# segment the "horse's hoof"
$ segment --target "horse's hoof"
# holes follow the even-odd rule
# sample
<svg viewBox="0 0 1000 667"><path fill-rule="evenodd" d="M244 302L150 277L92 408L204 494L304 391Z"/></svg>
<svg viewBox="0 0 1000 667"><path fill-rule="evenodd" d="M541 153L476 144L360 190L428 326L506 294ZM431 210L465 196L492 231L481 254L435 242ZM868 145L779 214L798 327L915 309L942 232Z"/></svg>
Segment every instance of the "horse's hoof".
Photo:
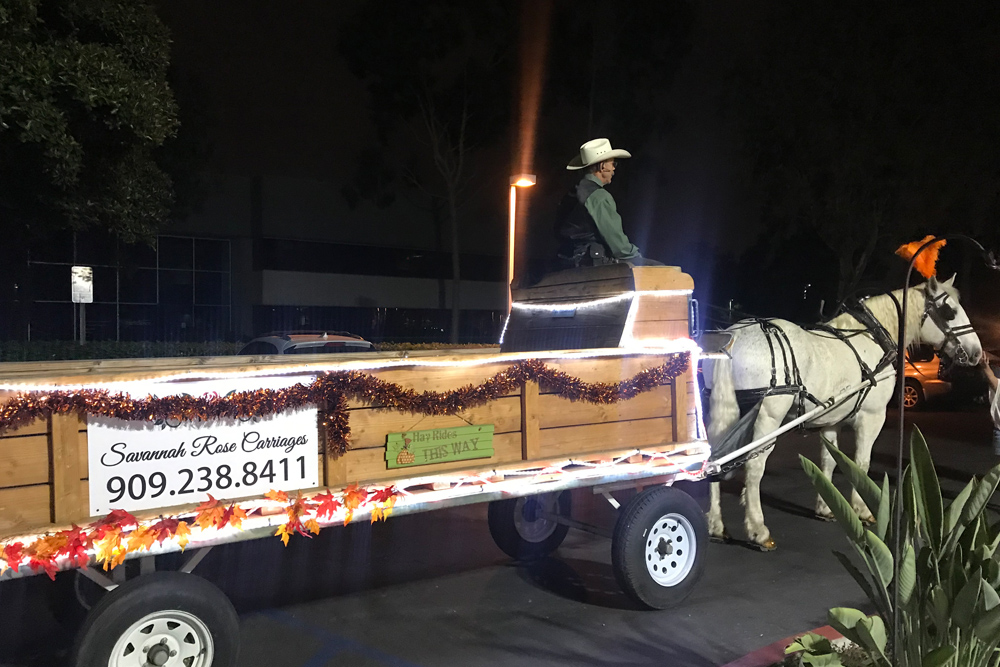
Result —
<svg viewBox="0 0 1000 667"><path fill-rule="evenodd" d="M815 516L819 520L827 522L834 522L836 519L832 513L827 514L825 513L816 513Z"/></svg>
<svg viewBox="0 0 1000 667"><path fill-rule="evenodd" d="M725 544L731 542L731 538L728 532L724 532L720 535L710 535L709 540L714 543L720 543Z"/></svg>
<svg viewBox="0 0 1000 667"><path fill-rule="evenodd" d="M861 521L870 526L874 526L877 522L877 521L874 516L870 515L866 518L862 518Z"/></svg>
<svg viewBox="0 0 1000 667"><path fill-rule="evenodd" d="M767 552L774 551L777 547L776 543L773 539L769 538L762 543L757 543L758 548L763 552Z"/></svg>

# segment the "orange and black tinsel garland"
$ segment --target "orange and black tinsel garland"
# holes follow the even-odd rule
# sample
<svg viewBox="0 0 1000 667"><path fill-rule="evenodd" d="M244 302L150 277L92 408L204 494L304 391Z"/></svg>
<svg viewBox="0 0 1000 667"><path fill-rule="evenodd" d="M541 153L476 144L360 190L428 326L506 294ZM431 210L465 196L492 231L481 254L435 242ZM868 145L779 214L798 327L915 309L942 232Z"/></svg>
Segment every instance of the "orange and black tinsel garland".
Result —
<svg viewBox="0 0 1000 667"><path fill-rule="evenodd" d="M311 405L325 406L322 423L330 453L343 454L349 447L348 399L359 400L382 408L427 415L453 414L515 392L527 381L536 381L544 388L570 400L604 404L616 403L669 383L689 369L690 353L676 353L660 366L642 371L630 378L617 383L589 383L563 372L549 368L539 360L525 360L500 371L479 385L469 385L445 392L427 391L419 392L360 371L332 372L322 374L308 385L298 384L282 390L263 389L220 396L214 393L200 397L182 396L135 398L102 390L35 392L21 394L0 405L0 433L55 414L84 414L133 421L180 420L205 420L267 416Z"/></svg>

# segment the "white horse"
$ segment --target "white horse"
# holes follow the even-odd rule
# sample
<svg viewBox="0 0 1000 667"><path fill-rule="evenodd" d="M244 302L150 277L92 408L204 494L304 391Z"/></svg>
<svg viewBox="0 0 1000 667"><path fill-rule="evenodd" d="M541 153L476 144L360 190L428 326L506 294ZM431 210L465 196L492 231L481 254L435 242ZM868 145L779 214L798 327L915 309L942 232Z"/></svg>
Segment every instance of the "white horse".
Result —
<svg viewBox="0 0 1000 667"><path fill-rule="evenodd" d="M767 389L776 383L780 390L770 392L763 399L753 427L753 441L775 431L803 400L795 392L781 393L781 385L797 384L818 401L825 401L863 381L862 365L874 372L890 346L887 337L895 346L898 329L897 303L902 304L903 290L864 299L868 313L842 314L825 324L826 328L808 330L785 320L743 321L726 330L734 335L729 359L703 362L703 374L711 391L709 439L714 448L741 416L736 391ZM960 303L953 277L944 283L932 278L925 284L908 289L905 346L922 340L963 366L977 364L983 349ZM893 378L876 383L859 402L854 398L804 424L821 430L823 436L836 446L838 425L849 422L856 437L855 463L864 470L868 471L872 446L884 424L887 405L896 387ZM764 521L760 499L760 483L770 448L746 463L746 474L741 501L745 508L745 525L748 538L765 551L777 547ZM719 484L711 483L709 527L712 538L727 539L721 515ZM862 519L871 520L871 513L855 490L851 505ZM836 462L823 447L821 467L827 478L831 478ZM832 514L822 499L817 499L816 514L826 519ZM810 400L804 399L804 411L816 407Z"/></svg>

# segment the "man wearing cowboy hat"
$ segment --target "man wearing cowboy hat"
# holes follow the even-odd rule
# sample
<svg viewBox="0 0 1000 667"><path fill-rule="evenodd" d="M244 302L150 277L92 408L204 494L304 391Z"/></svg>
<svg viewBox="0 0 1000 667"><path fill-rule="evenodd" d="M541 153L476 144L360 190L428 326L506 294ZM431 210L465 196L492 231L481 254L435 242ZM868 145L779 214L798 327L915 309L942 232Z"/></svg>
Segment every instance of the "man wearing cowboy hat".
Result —
<svg viewBox="0 0 1000 667"><path fill-rule="evenodd" d="M567 166L568 170L586 170L585 176L564 198L560 204L556 224L556 234L560 244L558 255L558 268L567 268L624 262L634 265L657 265L661 263L643 258L638 248L630 242L623 230L622 221L613 198L604 187L612 181L618 159L632 157L628 151L613 148L607 138L599 138L587 142L580 147L580 152Z"/></svg>

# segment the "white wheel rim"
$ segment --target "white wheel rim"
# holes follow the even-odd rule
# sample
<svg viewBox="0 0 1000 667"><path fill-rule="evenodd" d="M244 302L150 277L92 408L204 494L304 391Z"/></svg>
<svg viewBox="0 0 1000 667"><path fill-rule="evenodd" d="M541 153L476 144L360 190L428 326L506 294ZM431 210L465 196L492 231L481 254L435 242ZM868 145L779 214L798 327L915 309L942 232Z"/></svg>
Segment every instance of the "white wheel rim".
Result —
<svg viewBox="0 0 1000 667"><path fill-rule="evenodd" d="M519 498L515 504L514 515L514 524L519 536L526 541L533 543L539 543L545 540L554 533L558 525L555 521L539 516L539 512L558 514L558 493L548 493L534 496Z"/></svg>
<svg viewBox="0 0 1000 667"><path fill-rule="evenodd" d="M689 575L697 556L697 545L695 531L690 521L681 514L670 513L660 517L646 533L645 538L644 558L649 575L659 586L670 587L679 584Z"/></svg>
<svg viewBox="0 0 1000 667"><path fill-rule="evenodd" d="M904 387L904 406L907 408L912 408L918 403L918 397L916 389L913 387L908 385Z"/></svg>
<svg viewBox="0 0 1000 667"><path fill-rule="evenodd" d="M147 615L135 623L121 635L110 656L108 667L211 667L214 655L214 646L211 633L205 623L190 613L178 610L164 610Z"/></svg>

